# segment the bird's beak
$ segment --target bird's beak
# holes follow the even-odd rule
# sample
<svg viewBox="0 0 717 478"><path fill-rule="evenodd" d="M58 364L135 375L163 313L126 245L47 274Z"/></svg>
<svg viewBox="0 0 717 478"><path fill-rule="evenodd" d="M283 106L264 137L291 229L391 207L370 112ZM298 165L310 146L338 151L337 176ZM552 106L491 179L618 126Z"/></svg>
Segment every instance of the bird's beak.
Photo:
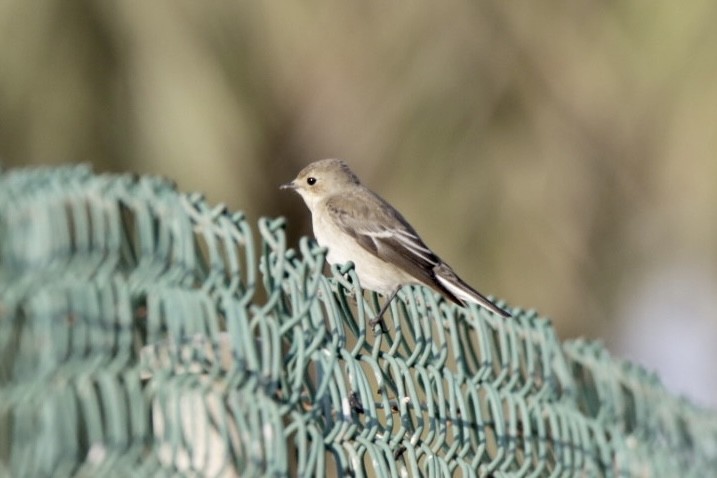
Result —
<svg viewBox="0 0 717 478"><path fill-rule="evenodd" d="M293 180L291 182L284 184L279 187L279 189L285 190L286 189L296 189L296 186Z"/></svg>

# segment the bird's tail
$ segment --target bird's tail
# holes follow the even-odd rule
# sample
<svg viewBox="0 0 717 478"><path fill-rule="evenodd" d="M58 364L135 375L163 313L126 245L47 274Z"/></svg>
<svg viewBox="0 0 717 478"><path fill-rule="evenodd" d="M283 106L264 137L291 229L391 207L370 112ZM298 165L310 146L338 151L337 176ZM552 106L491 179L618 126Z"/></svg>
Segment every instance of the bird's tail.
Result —
<svg viewBox="0 0 717 478"><path fill-rule="evenodd" d="M434 269L435 276L441 286L462 303L474 303L504 318L511 317L510 313L496 305L457 276L453 270L444 263L442 263Z"/></svg>

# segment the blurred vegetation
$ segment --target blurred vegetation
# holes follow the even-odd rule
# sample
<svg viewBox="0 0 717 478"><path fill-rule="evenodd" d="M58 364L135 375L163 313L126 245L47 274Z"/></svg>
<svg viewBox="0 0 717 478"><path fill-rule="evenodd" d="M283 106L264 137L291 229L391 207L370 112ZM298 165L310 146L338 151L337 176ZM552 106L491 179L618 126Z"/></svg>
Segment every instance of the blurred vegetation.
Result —
<svg viewBox="0 0 717 478"><path fill-rule="evenodd" d="M498 0L429 2L362 2L341 5L317 0L299 3L171 0L94 2L96 1L0 1L0 160L5 167L76 162L93 162L96 171L131 171L172 177L183 191L204 191L210 200L246 210L250 217L285 214L291 217L291 238L310 232L309 216L299 198L276 189L308 162L325 157L346 158L366 184L396 205L438 252L477 288L553 316L560 336L618 337L621 321L629 320L625 304L652 273L674 264L694 264L717 284L717 3L705 0L503 2Z"/></svg>

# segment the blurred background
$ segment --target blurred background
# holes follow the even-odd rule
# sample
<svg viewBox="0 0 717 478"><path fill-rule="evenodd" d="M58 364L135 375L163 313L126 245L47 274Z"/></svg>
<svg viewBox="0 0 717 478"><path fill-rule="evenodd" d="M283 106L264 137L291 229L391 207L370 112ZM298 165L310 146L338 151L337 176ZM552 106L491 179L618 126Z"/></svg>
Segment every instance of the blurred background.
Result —
<svg viewBox="0 0 717 478"><path fill-rule="evenodd" d="M602 340L612 352L657 371L670 389L705 405L717 406L717 158L717 3L709 0L572 1L521 2L452 0L440 2L363 2L338 6L329 1L269 2L167 0L106 2L53 0L37 2L0 0L0 161L4 168L87 162L98 172L133 172L171 177L182 191L203 191L210 201L246 211L252 222L262 216L288 215L291 241L310 233L309 214L298 196L277 189L308 162L327 157L343 157L368 186L399 208L429 244L467 280L481 290L551 317L561 338L585 337Z"/></svg>

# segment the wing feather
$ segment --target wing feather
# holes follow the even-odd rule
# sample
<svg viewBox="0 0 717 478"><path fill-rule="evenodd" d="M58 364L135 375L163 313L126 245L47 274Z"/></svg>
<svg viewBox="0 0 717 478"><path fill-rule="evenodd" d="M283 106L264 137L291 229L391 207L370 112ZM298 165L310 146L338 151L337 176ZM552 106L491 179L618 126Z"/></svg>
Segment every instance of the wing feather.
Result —
<svg viewBox="0 0 717 478"><path fill-rule="evenodd" d="M364 190L370 194L361 194L360 199L353 193L332 196L326 202L326 208L334 223L347 234L354 238L361 247L387 263L393 264L412 276L418 281L432 287L457 304L462 302L436 278L435 268L443 262L425 244L403 216L385 201L370 191Z"/></svg>

